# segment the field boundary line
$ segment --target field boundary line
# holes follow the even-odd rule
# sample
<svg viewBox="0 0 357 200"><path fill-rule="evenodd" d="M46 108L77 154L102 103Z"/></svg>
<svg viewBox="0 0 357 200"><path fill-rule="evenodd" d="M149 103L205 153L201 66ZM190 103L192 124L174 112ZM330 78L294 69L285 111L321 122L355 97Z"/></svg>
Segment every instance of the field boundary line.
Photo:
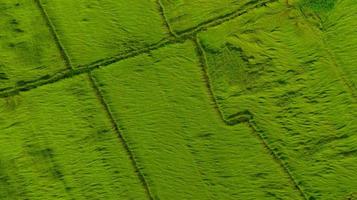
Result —
<svg viewBox="0 0 357 200"><path fill-rule="evenodd" d="M21 92L28 91L44 85L51 84L66 78L70 78L74 76L89 72L95 69L109 65L123 60L141 55L168 45L178 43L182 43L188 40L193 38L196 34L205 30L222 24L248 12L242 12L236 11L230 14L221 16L209 21L204 22L199 25L188 30L179 35L175 38L169 37L163 39L157 43L151 45L144 48L116 55L111 57L100 59L91 63L77 66L79 67L74 68L71 62L70 58L66 52L60 40L56 40L60 46L58 47L63 50L61 54L65 60L67 59L66 63L70 70L66 69L66 70L59 71L54 74L50 76L46 75L37 79L25 82L25 84L21 86L9 87L0 89L0 98L12 96L16 95ZM43 13L44 17L49 20L47 13L42 9L43 7L39 0L34 0L38 5ZM54 31L53 34L58 37L56 32L51 21L48 21L50 29ZM264 3L272 3L279 0L268 0Z"/></svg>
<svg viewBox="0 0 357 200"><path fill-rule="evenodd" d="M57 47L59 50L62 57L65 62L66 66L70 69L74 69L72 63L72 62L66 50L62 44L62 43L59 36L58 35L56 29L51 20L47 12L43 6L41 2L41 0L34 0L35 3L39 9L43 17L44 18L49 29L55 42Z"/></svg>
<svg viewBox="0 0 357 200"><path fill-rule="evenodd" d="M28 91L45 85L54 83L61 80L74 77L91 71L98 68L105 67L109 65L120 61L138 56L160 48L170 44L182 42L177 40L166 40L146 48L135 51L130 52L126 54L120 55L105 59L96 61L87 65L79 66L75 69L69 69L58 71L51 76L44 76L34 80L26 82L26 84L20 87L12 87L0 89L0 98L8 97L16 95L22 92Z"/></svg>
<svg viewBox="0 0 357 200"><path fill-rule="evenodd" d="M224 23L234 19L247 13L252 10L263 6L267 6L267 4L277 2L280 0L266 0L262 2L260 2L242 10L242 8L239 9L227 14L222 15L218 17L199 23L197 26L185 29L186 30L178 31L177 34L180 37L194 37L197 33L202 32L210 28L218 26ZM244 9L244 4L243 7Z"/></svg>
<svg viewBox="0 0 357 200"><path fill-rule="evenodd" d="M205 54L204 50L197 36L192 40L196 46L196 50L202 70L203 76L206 83L207 89L208 87L209 96L211 96L211 100L213 100L214 108L218 114L220 119L228 126L234 126L242 123L246 123L260 142L264 147L264 148L272 157L286 174L294 187L299 193L304 200L308 200L308 197L300 186L295 179L290 170L288 166L277 154L270 146L268 142L264 139L267 138L257 127L257 126L253 120L254 116L249 111L250 118L242 120L243 121L232 122L226 119L225 118L221 108L217 100L213 90L211 80L207 69L208 65L207 58Z"/></svg>
<svg viewBox="0 0 357 200"><path fill-rule="evenodd" d="M206 88L207 88L212 102L215 109L218 114L219 118L226 124L227 124L227 121L225 119L219 104L215 95L214 94L212 87L212 85L210 82L211 78L210 80L209 74L207 70L208 63L207 62L206 56L204 52L203 48L197 36L193 40L193 41L196 47L196 53L199 59L199 63L201 67L202 74L205 81Z"/></svg>
<svg viewBox="0 0 357 200"><path fill-rule="evenodd" d="M178 36L172 28L166 15L165 8L161 0L157 0L158 5L160 14L162 17L165 25L170 34L176 38L178 37Z"/></svg>
<svg viewBox="0 0 357 200"><path fill-rule="evenodd" d="M165 46L171 44L179 43L180 41L175 39L167 38L163 38L162 40L157 43L151 45L141 49L136 50L106 58L95 61L86 65L81 65L77 66L78 70L85 70L89 68L90 70L116 63L116 62L141 55L160 48Z"/></svg>
<svg viewBox="0 0 357 200"><path fill-rule="evenodd" d="M137 161L134 154L129 146L116 121L109 106L106 102L105 100L102 92L91 72L88 72L88 78L97 98L100 102L100 103L103 107L112 125L112 127L117 134L119 139L123 146L126 152L137 175L147 195L149 200L154 200L154 199L151 193L150 188L146 179L144 175L138 166Z"/></svg>
<svg viewBox="0 0 357 200"><path fill-rule="evenodd" d="M287 175L291 182L295 188L300 194L301 197L305 200L309 200L308 196L307 195L295 179L290 170L287 163L281 159L279 155L271 148L267 140L263 138L267 138L267 136L260 130L259 129L255 122L254 122L251 120L250 119L247 123L250 128L251 128L253 132L263 145L268 152L268 153L272 155L273 158L280 166Z"/></svg>

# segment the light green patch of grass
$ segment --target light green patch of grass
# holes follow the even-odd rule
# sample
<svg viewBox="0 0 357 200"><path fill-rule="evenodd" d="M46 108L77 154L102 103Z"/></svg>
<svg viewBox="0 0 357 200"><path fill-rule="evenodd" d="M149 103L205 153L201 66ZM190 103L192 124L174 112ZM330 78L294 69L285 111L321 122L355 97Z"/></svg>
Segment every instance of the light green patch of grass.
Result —
<svg viewBox="0 0 357 200"><path fill-rule="evenodd" d="M36 5L33 1L21 0L2 0L0 3L0 90L6 88L19 86L23 85L27 82L33 81L53 74L58 71L63 70L65 66L57 47L45 21Z"/></svg>
<svg viewBox="0 0 357 200"><path fill-rule="evenodd" d="M125 0L112 0L108 1L88 0L63 0L59 1L43 0L44 7L47 11L49 16L56 28L59 36L70 56L74 65L84 65L98 60L117 55L144 48L158 42L168 35L163 20L159 13L158 3L154 0L133 0L129 1Z"/></svg>
<svg viewBox="0 0 357 200"><path fill-rule="evenodd" d="M227 126L221 119L209 95L198 59L195 55L195 48L192 42L167 46L153 52L120 62L94 72L95 77L118 125L132 150L137 157L138 165L146 175L149 185L154 197L161 199L201 199L301 199L298 192L294 188L284 171L265 148L253 131L245 124L233 126Z"/></svg>
<svg viewBox="0 0 357 200"><path fill-rule="evenodd" d="M206 54L209 74L214 92L226 118L244 110L248 110L254 114L254 122L267 139L282 160L286 162L296 180L310 199L334 200L346 198L351 193L355 192L357 187L357 161L356 136L357 126L356 121L357 115L356 92L351 83L355 80L356 72L353 62L355 55L354 26L348 26L353 24L355 5L350 1L341 1L329 14L320 19L313 15L303 13L293 6L287 7L285 3L281 2L270 4L268 8L257 9L250 13L199 35L199 37ZM344 39L342 33L346 33L349 40ZM343 19L341 23L336 19ZM343 8L347 9L346 13Z"/></svg>
<svg viewBox="0 0 357 200"><path fill-rule="evenodd" d="M147 199L142 186L136 175L126 152L113 129L107 116L89 83L87 76L81 76L36 89L17 96L0 99L0 199L110 199Z"/></svg>

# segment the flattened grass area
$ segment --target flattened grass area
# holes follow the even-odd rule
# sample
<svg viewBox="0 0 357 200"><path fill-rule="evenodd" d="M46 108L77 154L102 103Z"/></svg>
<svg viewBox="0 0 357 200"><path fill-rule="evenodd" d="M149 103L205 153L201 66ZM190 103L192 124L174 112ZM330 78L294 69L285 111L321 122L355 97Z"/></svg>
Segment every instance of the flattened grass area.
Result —
<svg viewBox="0 0 357 200"><path fill-rule="evenodd" d="M159 42L167 36L167 31L164 25L164 22L159 13L159 8L156 0L112 0L108 1L88 0L63 0L59 1L51 0L41 0L44 6L57 31L60 38L75 66L88 64L92 62L113 56L144 48L148 46Z"/></svg>
<svg viewBox="0 0 357 200"><path fill-rule="evenodd" d="M58 71L65 69L65 66L57 47L51 35L47 25L35 3L33 1L23 0L2 0L0 3L0 90L6 88L20 86L27 82L42 78L53 74Z"/></svg>
<svg viewBox="0 0 357 200"><path fill-rule="evenodd" d="M352 2L346 0L336 4L334 9L324 13L303 13L292 5L288 9L284 3L270 4L269 8L256 9L252 12L199 35L207 59L209 74L214 92L227 120L233 120L235 113L248 110L254 114L254 122L267 139L282 160L286 161L292 173L299 184L311 199L344 199L356 191L357 185L357 151L356 147L357 137L357 107L354 88L351 83L355 80L357 73L354 61L356 56L356 34L353 19L357 18L352 14L356 7Z"/></svg>
<svg viewBox="0 0 357 200"><path fill-rule="evenodd" d="M116 135L107 116L89 83L87 76L81 76L73 79L69 79L9 98L0 100L0 188L0 199L147 199L142 186L134 171L129 158Z"/></svg>
<svg viewBox="0 0 357 200"><path fill-rule="evenodd" d="M285 173L276 162L247 125L243 124L231 127L224 124L214 107L206 87L198 59L195 55L195 48L192 42L171 45L144 55L120 62L94 72L95 77L118 125L132 150L137 157L138 165L147 176L148 183L155 199L280 199L302 199L299 195Z"/></svg>

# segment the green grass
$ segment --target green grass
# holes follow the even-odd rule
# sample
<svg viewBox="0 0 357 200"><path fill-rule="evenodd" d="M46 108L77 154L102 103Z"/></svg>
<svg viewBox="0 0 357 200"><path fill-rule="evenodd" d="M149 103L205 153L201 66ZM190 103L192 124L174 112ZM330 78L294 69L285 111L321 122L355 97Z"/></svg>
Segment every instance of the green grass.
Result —
<svg viewBox="0 0 357 200"><path fill-rule="evenodd" d="M103 69L95 71L94 75L117 123L121 128L124 135L137 158L138 164L147 176L149 185L155 197L162 199L282 199L301 199L286 175L248 126L244 124L231 127L224 124L210 99L203 77L198 58L195 55L195 48L192 42L168 46L150 53L120 62Z"/></svg>
<svg viewBox="0 0 357 200"><path fill-rule="evenodd" d="M49 31L46 23L37 7L32 1L22 0L2 0L0 3L0 90L6 88L20 86L28 82L51 75L58 71L63 70L65 66L54 40Z"/></svg>
<svg viewBox="0 0 357 200"><path fill-rule="evenodd" d="M145 193L135 173L128 156L112 128L109 120L94 92L86 76L81 76L50 85L16 96L0 100L0 188L0 199L146 199Z"/></svg>
<svg viewBox="0 0 357 200"><path fill-rule="evenodd" d="M357 138L355 134L357 130L355 121L357 116L355 89L352 82L356 80L357 73L354 62L356 43L352 42L357 35L352 26L346 26L354 23L353 6L351 1L344 1L336 5L336 10L332 10L329 15L322 17L321 23L312 15L302 15L301 11L294 8L287 9L283 3L277 3L268 8L258 9L221 26L200 34L200 40L205 50L212 86L226 119L238 112L248 110L254 114L254 122L280 156L288 165L299 184L311 199L344 199L357 188L357 177L355 172L357 168L356 147ZM342 37L346 35L351 40ZM350 11L351 15L344 13ZM344 20L339 22L336 18Z"/></svg>
<svg viewBox="0 0 357 200"><path fill-rule="evenodd" d="M357 195L357 90L357 7L354 0L220 0L104 0L40 0L1 0L0 8L0 200L67 199L225 200L299 200L357 200Z"/></svg>
<svg viewBox="0 0 357 200"><path fill-rule="evenodd" d="M60 38L75 66L88 64L102 59L135 50L141 49L150 45L157 43L167 36L167 31L165 28L164 23L159 13L158 4L153 0L130 0L132 1L122 0L101 1L93 0L76 0L78 1L68 0L57 1L49 0L42 0L45 8L57 31Z"/></svg>

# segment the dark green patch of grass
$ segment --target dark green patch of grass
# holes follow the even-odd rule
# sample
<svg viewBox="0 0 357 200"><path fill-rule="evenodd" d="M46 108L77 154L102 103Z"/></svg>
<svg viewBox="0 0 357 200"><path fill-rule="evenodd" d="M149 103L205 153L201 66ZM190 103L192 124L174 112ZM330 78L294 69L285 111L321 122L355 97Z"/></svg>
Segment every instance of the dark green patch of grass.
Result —
<svg viewBox="0 0 357 200"><path fill-rule="evenodd" d="M336 2L336 0L302 0L301 6L302 5L303 7L307 7L317 12L320 12L332 10L335 6Z"/></svg>

